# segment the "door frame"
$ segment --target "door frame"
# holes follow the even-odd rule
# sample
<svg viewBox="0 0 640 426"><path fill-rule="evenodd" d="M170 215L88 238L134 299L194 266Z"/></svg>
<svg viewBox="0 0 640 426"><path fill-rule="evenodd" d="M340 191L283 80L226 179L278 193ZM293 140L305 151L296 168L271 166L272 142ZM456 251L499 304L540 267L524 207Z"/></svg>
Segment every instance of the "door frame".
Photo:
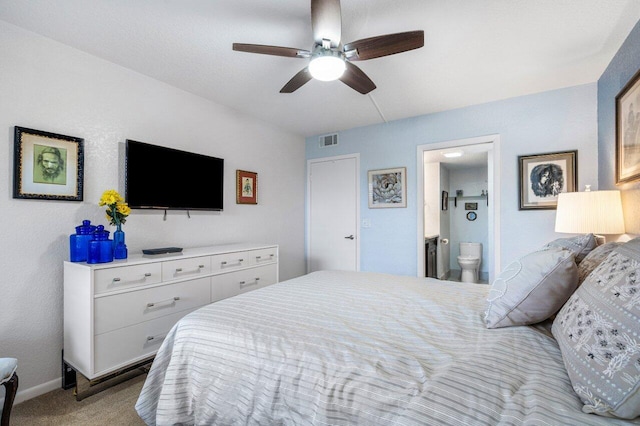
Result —
<svg viewBox="0 0 640 426"><path fill-rule="evenodd" d="M417 196L417 277L424 276L425 264L424 223L424 152L445 149L481 144L491 144L491 148L488 152L488 187L490 196L488 226L488 234L489 244L493 249L491 262L489 266L489 283L493 282L495 275L501 271L500 226L500 167L501 163L500 156L500 134L493 134L484 136L446 141L437 143L417 145L417 180L416 184Z"/></svg>
<svg viewBox="0 0 640 426"><path fill-rule="evenodd" d="M355 237L356 247L356 271L360 271L360 206L361 202L360 181L360 153L347 154L329 157L322 157L307 160L306 169L306 177L305 214L306 218L305 223L305 243L306 271L308 274L311 269L310 258L310 230L311 218L310 209L311 201L310 197L311 189L311 164L316 163L348 159L355 159L355 169L356 180L355 184L356 202L356 215L355 219L356 227L356 233Z"/></svg>

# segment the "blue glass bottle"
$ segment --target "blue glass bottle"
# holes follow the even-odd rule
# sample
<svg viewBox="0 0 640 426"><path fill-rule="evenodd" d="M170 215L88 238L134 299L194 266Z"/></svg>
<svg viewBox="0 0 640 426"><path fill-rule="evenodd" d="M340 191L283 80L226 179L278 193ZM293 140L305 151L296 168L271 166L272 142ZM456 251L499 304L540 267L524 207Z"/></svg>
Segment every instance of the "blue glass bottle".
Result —
<svg viewBox="0 0 640 426"><path fill-rule="evenodd" d="M76 227L76 234L70 235L70 262L85 262L88 258L88 249L89 243L92 239L92 234L96 228L96 226L90 224L90 220L83 220L82 225Z"/></svg>
<svg viewBox="0 0 640 426"><path fill-rule="evenodd" d="M125 234L121 228L121 224L117 224L117 230L113 233L114 255L114 259L126 259L128 254L127 247L125 243Z"/></svg>
<svg viewBox="0 0 640 426"><path fill-rule="evenodd" d="M104 229L104 225L98 225L92 235L92 239L89 243L89 250L87 263L104 263L113 261L113 241L109 239L109 231Z"/></svg>

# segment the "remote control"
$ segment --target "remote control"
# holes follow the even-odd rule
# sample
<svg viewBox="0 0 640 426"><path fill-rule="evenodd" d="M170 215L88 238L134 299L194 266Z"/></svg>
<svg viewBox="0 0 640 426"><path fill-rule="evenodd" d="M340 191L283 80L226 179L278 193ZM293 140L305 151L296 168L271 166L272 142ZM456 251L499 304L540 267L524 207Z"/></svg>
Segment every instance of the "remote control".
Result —
<svg viewBox="0 0 640 426"><path fill-rule="evenodd" d="M162 248L144 249L142 250L143 254L152 255L171 253L177 253L182 252L183 249L179 247L164 247L166 248Z"/></svg>

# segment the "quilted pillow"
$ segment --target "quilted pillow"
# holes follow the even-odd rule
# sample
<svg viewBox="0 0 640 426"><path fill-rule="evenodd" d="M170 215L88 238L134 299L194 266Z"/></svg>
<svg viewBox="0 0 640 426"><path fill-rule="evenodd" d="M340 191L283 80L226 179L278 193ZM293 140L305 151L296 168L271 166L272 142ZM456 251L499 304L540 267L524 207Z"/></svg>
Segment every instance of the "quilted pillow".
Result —
<svg viewBox="0 0 640 426"><path fill-rule="evenodd" d="M589 274L603 261L608 257L608 255L622 243L618 242L609 242L596 247L583 259L578 266L579 281L579 285L582 284Z"/></svg>
<svg viewBox="0 0 640 426"><path fill-rule="evenodd" d="M564 248L571 251L575 254L575 260L576 264L580 264L587 254L593 250L598 245L594 236L592 233L568 238L560 238L552 241L542 248L555 247Z"/></svg>
<svg viewBox="0 0 640 426"><path fill-rule="evenodd" d="M507 266L494 281L488 295L485 321L487 328L497 328L511 326L534 324L550 317L560 309L578 285L578 276L577 267L574 260L574 255L571 251L555 247L540 250L530 253Z"/></svg>
<svg viewBox="0 0 640 426"><path fill-rule="evenodd" d="M615 416L626 419L632 419L640 415L640 237L616 248L586 279L559 312L552 325L552 333L559 345L565 366L574 389L584 404L583 411L608 416Z"/></svg>

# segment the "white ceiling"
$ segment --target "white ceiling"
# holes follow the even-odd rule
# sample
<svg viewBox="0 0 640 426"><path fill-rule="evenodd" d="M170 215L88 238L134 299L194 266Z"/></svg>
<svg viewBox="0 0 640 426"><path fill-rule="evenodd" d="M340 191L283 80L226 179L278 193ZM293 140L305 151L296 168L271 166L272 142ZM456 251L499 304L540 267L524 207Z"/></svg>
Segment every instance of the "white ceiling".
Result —
<svg viewBox="0 0 640 426"><path fill-rule="evenodd" d="M304 136L321 134L597 81L615 53L640 17L640 0L342 0L343 43L384 34L414 30L425 30L425 45L422 49L356 63L378 86L369 95L362 95L338 81L330 82L311 81L292 94L280 94L279 90L293 75L306 66L307 60L232 51L232 42L274 45L310 50L313 43L310 19L310 2L301 0L0 0L0 19L48 37Z"/></svg>

